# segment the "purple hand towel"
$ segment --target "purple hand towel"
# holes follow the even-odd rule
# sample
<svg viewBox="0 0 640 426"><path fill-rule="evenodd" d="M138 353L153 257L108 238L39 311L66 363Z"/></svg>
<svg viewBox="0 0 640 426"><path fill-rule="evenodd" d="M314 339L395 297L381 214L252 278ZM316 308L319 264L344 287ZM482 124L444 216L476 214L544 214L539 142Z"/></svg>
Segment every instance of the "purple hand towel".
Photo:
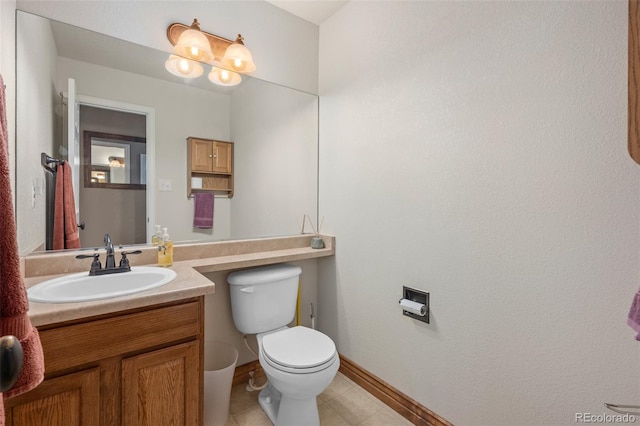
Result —
<svg viewBox="0 0 640 426"><path fill-rule="evenodd" d="M637 333L636 340L640 341L640 289L635 295L628 316L627 324Z"/></svg>
<svg viewBox="0 0 640 426"><path fill-rule="evenodd" d="M211 229L213 226L214 198L214 194L210 193L195 193L194 212L194 227L205 229Z"/></svg>

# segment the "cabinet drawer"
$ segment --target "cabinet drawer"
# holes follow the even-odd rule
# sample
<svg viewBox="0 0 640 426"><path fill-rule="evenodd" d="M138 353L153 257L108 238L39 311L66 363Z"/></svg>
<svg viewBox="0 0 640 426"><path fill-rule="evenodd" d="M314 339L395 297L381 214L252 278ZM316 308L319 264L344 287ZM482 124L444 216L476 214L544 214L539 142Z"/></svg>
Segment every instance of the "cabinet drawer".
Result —
<svg viewBox="0 0 640 426"><path fill-rule="evenodd" d="M201 315L199 302L188 302L188 303L151 309L146 311L120 315L108 318L39 331L44 353L46 374L48 374L100 360L178 341L198 337L201 329L200 319Z"/></svg>

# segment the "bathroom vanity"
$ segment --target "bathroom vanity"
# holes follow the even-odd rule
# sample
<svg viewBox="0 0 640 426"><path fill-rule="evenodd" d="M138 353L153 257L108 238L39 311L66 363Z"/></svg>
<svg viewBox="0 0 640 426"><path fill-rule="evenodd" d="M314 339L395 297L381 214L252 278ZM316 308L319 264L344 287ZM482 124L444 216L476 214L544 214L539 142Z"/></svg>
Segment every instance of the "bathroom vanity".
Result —
<svg viewBox="0 0 640 426"><path fill-rule="evenodd" d="M32 391L5 401L6 426L71 425L203 425L204 321L204 296L215 292L215 284L202 274L210 272L227 271L255 266L331 256L335 253L334 237L324 236L325 249L311 249L311 235L181 245L175 248L173 269L177 278L162 287L122 297L78 303L30 303L29 315L32 323L39 330L45 357L45 381ZM75 259L76 252L66 252L24 258L25 285L29 287L58 276L84 270L89 265ZM142 253L131 259L132 266L153 265L157 256L156 247L141 247Z"/></svg>
<svg viewBox="0 0 640 426"><path fill-rule="evenodd" d="M204 307L203 296L195 298L39 327L39 331L45 355L46 380L34 390L5 402L6 425L89 425L142 424L149 425L172 424L199 425L202 402L203 311Z"/></svg>

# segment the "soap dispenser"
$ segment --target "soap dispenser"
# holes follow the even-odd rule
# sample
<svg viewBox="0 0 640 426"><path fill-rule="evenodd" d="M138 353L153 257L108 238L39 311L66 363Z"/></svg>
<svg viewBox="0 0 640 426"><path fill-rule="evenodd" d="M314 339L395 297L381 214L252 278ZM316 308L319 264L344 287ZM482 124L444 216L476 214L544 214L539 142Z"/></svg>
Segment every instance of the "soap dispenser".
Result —
<svg viewBox="0 0 640 426"><path fill-rule="evenodd" d="M170 239L168 232L168 228L164 228L163 231L162 238L158 247L158 262L159 266L167 267L173 265L173 243Z"/></svg>

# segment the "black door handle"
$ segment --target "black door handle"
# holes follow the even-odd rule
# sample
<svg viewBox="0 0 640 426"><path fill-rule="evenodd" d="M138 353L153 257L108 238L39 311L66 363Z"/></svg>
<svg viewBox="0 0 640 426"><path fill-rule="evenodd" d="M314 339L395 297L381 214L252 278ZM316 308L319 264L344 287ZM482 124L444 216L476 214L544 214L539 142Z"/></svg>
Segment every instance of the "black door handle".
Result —
<svg viewBox="0 0 640 426"><path fill-rule="evenodd" d="M0 392L5 392L11 389L17 380L23 367L23 350L19 340L14 336L9 335L0 337Z"/></svg>

